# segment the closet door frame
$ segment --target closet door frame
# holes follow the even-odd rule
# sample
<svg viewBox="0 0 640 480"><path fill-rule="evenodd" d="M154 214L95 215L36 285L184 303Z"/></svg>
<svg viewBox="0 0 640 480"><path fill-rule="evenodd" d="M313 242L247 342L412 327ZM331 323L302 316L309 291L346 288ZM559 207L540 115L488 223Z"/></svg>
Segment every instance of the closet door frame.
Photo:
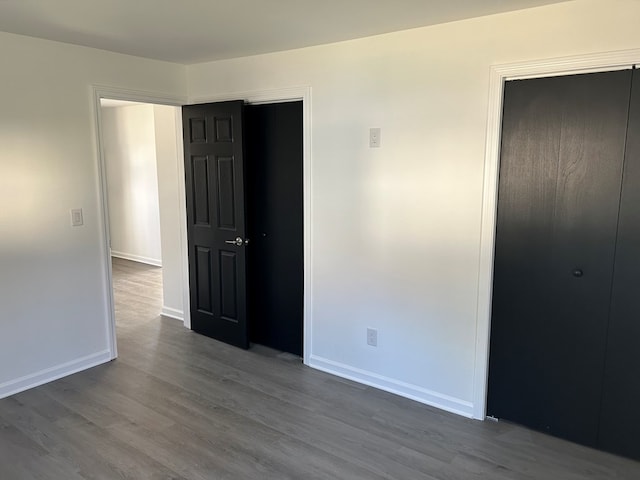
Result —
<svg viewBox="0 0 640 480"><path fill-rule="evenodd" d="M510 80L544 77L629 69L640 64L640 49L630 50L509 64L491 66L490 74L487 130L485 152L479 267L475 364L473 394L473 418L484 420L486 416L490 329L492 302L493 273L500 149L504 83Z"/></svg>

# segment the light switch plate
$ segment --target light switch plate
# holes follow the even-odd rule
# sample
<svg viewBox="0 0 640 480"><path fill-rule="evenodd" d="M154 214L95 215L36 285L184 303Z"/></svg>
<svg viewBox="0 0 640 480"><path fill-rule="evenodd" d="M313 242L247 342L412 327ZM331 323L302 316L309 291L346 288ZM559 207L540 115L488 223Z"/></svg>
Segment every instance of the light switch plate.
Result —
<svg viewBox="0 0 640 480"><path fill-rule="evenodd" d="M378 333L377 329L371 328L367 328L367 345L376 347L378 342Z"/></svg>
<svg viewBox="0 0 640 480"><path fill-rule="evenodd" d="M78 209L71 209L71 222L72 226L82 226L83 224L83 213L81 208L76 208Z"/></svg>
<svg viewBox="0 0 640 480"><path fill-rule="evenodd" d="M369 144L370 148L379 148L381 145L381 128L375 127L374 128L370 128L370 136L369 140L370 140Z"/></svg>

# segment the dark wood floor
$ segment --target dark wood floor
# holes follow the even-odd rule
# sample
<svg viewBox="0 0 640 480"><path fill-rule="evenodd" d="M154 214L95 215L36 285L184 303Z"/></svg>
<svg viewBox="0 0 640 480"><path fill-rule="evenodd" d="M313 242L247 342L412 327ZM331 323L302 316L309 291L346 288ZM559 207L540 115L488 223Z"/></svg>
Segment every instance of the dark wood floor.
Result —
<svg viewBox="0 0 640 480"><path fill-rule="evenodd" d="M297 358L260 347L245 351L229 347L184 329L178 321L160 317L160 269L115 259L114 266L119 355L118 360L0 401L0 479L364 479L535 479L640 479L640 464L507 424L469 420L305 367Z"/></svg>

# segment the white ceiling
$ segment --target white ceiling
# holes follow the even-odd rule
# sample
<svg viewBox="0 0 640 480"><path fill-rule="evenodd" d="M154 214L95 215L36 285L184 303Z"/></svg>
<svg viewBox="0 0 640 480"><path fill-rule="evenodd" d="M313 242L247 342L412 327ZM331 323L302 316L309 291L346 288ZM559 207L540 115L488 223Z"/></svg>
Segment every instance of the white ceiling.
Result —
<svg viewBox="0 0 640 480"><path fill-rule="evenodd" d="M363 37L377 34L555 3L565 0L196 0L0 0L0 31L26 35L150 58L186 64L285 50Z"/></svg>

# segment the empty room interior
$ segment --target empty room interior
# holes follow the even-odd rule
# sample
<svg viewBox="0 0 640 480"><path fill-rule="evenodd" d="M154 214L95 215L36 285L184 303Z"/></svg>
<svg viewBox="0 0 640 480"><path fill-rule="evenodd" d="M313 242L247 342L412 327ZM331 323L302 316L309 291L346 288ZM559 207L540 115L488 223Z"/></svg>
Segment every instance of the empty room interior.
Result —
<svg viewBox="0 0 640 480"><path fill-rule="evenodd" d="M0 424L0 479L496 479L640 479L640 282L640 33L638 0L400 0L396 2L261 0L166 2L5 0L0 3Z"/></svg>

